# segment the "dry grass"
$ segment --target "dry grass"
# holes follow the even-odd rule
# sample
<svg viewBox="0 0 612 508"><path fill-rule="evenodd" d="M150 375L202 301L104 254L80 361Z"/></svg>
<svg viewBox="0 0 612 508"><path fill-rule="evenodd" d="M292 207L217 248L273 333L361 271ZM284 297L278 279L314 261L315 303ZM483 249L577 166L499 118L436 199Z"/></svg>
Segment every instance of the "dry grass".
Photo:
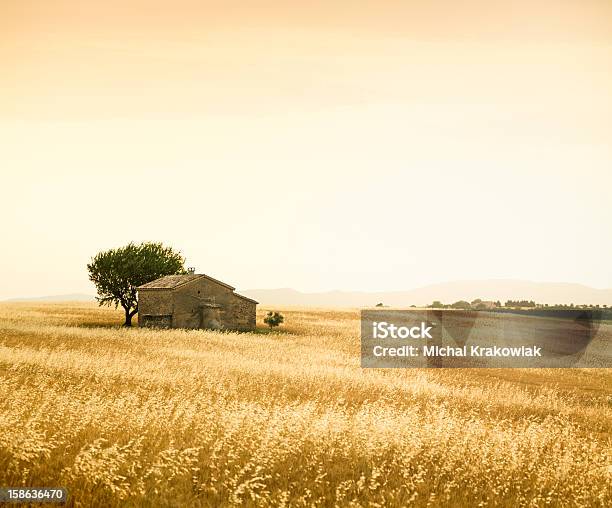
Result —
<svg viewBox="0 0 612 508"><path fill-rule="evenodd" d="M284 310L287 324L281 333L228 334L200 331L126 330L112 326L121 320L120 313L86 304L1 304L0 309L0 486L66 486L74 506L214 506L235 504L293 506L441 506L608 506L612 505L611 458L612 401L611 370L362 370L359 366L358 312L326 310ZM610 325L603 325L602 333L610 333Z"/></svg>

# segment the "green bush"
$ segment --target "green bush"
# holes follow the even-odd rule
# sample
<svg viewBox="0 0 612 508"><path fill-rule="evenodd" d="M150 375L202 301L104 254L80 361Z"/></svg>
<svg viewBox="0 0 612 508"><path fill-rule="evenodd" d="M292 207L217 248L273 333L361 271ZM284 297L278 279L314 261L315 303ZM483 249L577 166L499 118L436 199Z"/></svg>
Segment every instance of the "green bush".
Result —
<svg viewBox="0 0 612 508"><path fill-rule="evenodd" d="M274 312L270 311L270 313L269 311L264 319L264 323L268 325L271 329L278 326L284 322L284 316L278 312Z"/></svg>

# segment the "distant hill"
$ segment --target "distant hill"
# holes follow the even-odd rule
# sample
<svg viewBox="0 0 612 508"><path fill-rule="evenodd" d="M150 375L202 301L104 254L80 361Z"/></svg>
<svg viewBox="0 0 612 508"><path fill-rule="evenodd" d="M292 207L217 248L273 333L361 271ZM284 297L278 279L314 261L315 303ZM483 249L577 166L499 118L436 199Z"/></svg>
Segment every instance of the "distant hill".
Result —
<svg viewBox="0 0 612 508"><path fill-rule="evenodd" d="M373 306L379 303L390 306L404 307L412 305L421 306L427 305L436 299L446 303L452 303L459 300L471 301L477 298L504 302L508 300L533 300L537 302L550 304L561 303L612 305L612 289L597 289L578 284L507 280L458 281L434 284L414 289L402 291L371 292L353 291L335 291L311 293L300 292L292 288L243 290L239 293L254 299L264 305L323 307L356 307ZM66 294L49 296L16 298L4 301L12 302L27 301L52 302L63 301L95 301L95 296L84 294Z"/></svg>
<svg viewBox="0 0 612 508"><path fill-rule="evenodd" d="M379 303L391 306L425 306L437 299L445 303L452 303L459 300L473 300L477 298L504 302L508 300L520 300L525 299L547 304L563 303L612 305L612 289L597 289L578 284L506 280L459 281L435 284L404 291L376 292L342 291L334 291L314 293L305 293L289 288L243 290L239 292L265 305L316 306L327 307L352 307L373 306Z"/></svg>
<svg viewBox="0 0 612 508"><path fill-rule="evenodd" d="M3 301L10 302L32 301L47 302L72 301L95 301L95 297L91 295L76 293L78 294L68 294L47 296L35 297L27 297L8 299Z"/></svg>

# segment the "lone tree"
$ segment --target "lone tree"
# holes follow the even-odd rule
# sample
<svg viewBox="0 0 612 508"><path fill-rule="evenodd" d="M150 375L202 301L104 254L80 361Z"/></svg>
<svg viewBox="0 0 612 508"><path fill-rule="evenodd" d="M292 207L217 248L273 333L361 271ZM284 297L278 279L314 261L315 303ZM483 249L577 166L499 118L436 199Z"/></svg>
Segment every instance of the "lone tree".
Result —
<svg viewBox="0 0 612 508"><path fill-rule="evenodd" d="M148 242L137 245L131 243L123 247L98 253L87 266L90 280L95 284L98 294L96 298L100 306L105 305L117 307L121 305L125 312L125 321L124 326L129 327L133 316L138 312L137 287L152 281L163 276L185 273L184 264L185 260L180 253L160 243L152 243Z"/></svg>
<svg viewBox="0 0 612 508"><path fill-rule="evenodd" d="M284 322L284 316L281 314L277 312L268 312L265 318L264 319L264 323L268 325L271 329L274 327L278 326Z"/></svg>

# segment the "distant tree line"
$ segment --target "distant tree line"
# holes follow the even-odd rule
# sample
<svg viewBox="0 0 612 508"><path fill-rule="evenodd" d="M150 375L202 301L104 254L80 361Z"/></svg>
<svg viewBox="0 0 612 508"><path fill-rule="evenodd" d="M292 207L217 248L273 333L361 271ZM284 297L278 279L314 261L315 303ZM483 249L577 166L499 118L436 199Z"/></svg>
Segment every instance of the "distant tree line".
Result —
<svg viewBox="0 0 612 508"><path fill-rule="evenodd" d="M532 300L507 300L504 305L505 307L522 308L534 308L538 305Z"/></svg>
<svg viewBox="0 0 612 508"><path fill-rule="evenodd" d="M541 304L531 300L507 300L503 306L500 301L488 301L480 299L476 299L471 302L464 300L460 300L450 304L445 304L438 300L433 301L427 308L446 309L473 310L485 310L495 312L514 312L545 316L554 314L555 311L576 310L596 310L601 319L612 320L612 306L595 304L585 304L575 305L574 303L566 304Z"/></svg>
<svg viewBox="0 0 612 508"><path fill-rule="evenodd" d="M609 305L587 304L574 305L573 303L567 304L541 304L531 300L508 300L502 305L500 301L488 301L480 299L476 299L471 302L460 300L450 304L445 304L438 300L433 301L427 308L453 309L474 310L494 310L499 308L516 309L531 309L535 308L544 309L612 309ZM376 305L381 307L381 304Z"/></svg>
<svg viewBox="0 0 612 508"><path fill-rule="evenodd" d="M476 299L471 302L466 301L462 300L457 301L451 304L445 304L437 300L427 307L431 308L447 308L451 309L472 310L488 310L497 308L502 306L500 301L488 301L480 299Z"/></svg>

